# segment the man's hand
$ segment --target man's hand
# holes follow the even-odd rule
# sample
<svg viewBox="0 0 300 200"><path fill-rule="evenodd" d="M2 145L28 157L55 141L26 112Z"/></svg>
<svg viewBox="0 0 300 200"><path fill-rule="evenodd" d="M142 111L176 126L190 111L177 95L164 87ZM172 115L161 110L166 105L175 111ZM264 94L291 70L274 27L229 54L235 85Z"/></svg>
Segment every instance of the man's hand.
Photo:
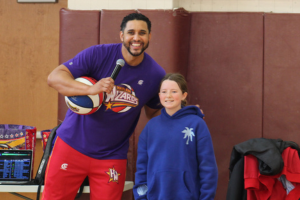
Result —
<svg viewBox="0 0 300 200"><path fill-rule="evenodd" d="M203 115L204 115L204 113L202 109L201 109L199 104L194 105L197 106L200 110ZM202 118L205 119L205 117Z"/></svg>
<svg viewBox="0 0 300 200"><path fill-rule="evenodd" d="M88 93L92 95L93 95L105 92L108 94L112 92L114 85L114 80L112 78L108 77L107 78L103 78L94 85L89 88Z"/></svg>

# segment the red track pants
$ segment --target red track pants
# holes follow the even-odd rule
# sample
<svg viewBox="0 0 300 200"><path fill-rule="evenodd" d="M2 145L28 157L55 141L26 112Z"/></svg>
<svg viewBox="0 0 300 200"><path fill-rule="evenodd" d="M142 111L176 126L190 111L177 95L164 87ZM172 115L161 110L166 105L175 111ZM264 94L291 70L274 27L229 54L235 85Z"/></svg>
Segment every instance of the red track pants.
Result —
<svg viewBox="0 0 300 200"><path fill-rule="evenodd" d="M127 161L126 159L120 160L100 160L89 157L77 151L68 145L58 137L52 151L52 155L49 160L46 172L45 185L42 197L42 200L74 200L79 188L87 175L89 177L90 191L90 200L120 200L124 189L125 177Z"/></svg>

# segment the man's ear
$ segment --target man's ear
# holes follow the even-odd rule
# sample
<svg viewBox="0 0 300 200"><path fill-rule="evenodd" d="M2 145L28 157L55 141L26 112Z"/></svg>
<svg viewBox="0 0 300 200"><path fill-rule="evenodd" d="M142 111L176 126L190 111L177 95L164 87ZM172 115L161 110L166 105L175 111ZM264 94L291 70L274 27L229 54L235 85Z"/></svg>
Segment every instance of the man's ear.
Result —
<svg viewBox="0 0 300 200"><path fill-rule="evenodd" d="M149 33L149 42L150 42L152 35L153 34Z"/></svg>
<svg viewBox="0 0 300 200"><path fill-rule="evenodd" d="M123 43L123 31L120 31L120 38Z"/></svg>

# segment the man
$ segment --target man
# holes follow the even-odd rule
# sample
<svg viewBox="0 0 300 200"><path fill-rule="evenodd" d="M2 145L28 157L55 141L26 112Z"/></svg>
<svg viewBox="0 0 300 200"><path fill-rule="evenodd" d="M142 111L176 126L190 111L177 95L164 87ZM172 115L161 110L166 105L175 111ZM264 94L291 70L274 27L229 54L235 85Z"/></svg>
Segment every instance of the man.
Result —
<svg viewBox="0 0 300 200"><path fill-rule="evenodd" d="M124 186L127 161L128 141L138 122L140 111L144 106L148 119L158 114L160 107L158 95L159 84L166 72L145 52L151 39L151 23L145 15L133 13L123 18L121 25L120 37L122 44L106 44L93 46L82 51L72 59L59 66L51 72L48 78L48 84L64 96L91 95L105 93L103 104L98 111L90 115L79 115L68 110L63 123L57 130L57 137L48 166L43 196L43 200L74 199L79 188L85 177L89 177L91 199L116 200L121 199ZM126 61L115 81L110 77L114 69L116 61L121 58ZM89 86L74 80L76 77L89 76L99 80L95 85Z"/></svg>

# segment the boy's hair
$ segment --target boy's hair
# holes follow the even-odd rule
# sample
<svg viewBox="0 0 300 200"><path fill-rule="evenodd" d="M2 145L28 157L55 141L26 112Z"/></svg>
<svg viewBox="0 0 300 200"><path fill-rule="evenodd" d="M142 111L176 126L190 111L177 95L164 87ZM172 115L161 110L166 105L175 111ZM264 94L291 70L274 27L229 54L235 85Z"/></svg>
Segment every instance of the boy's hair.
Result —
<svg viewBox="0 0 300 200"><path fill-rule="evenodd" d="M144 15L140 13L132 13L124 17L121 23L120 28L121 26L121 30L123 33L128 21L135 20L141 20L147 23L147 26L150 34L151 30L151 21Z"/></svg>
<svg viewBox="0 0 300 200"><path fill-rule="evenodd" d="M178 85L183 95L186 91L188 94L188 90L186 81L184 77L184 76L179 73L168 73L168 75L167 73L161 81L160 86L161 89L161 86L163 82L163 81L168 80L175 81ZM181 103L184 107L185 106L188 104L187 99L185 99L181 101Z"/></svg>

